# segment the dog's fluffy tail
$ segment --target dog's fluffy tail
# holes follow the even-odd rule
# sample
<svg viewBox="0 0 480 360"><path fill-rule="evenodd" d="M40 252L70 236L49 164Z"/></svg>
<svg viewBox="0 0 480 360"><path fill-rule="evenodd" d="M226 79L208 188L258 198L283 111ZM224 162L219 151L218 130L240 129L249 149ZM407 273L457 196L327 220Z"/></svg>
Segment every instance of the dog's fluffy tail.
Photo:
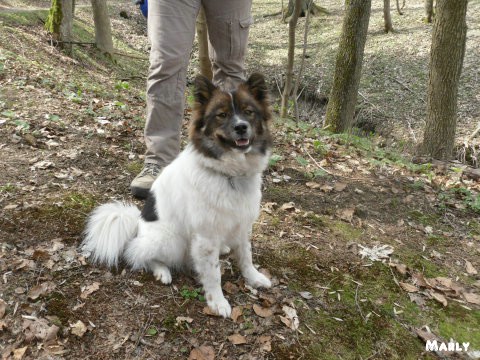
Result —
<svg viewBox="0 0 480 360"><path fill-rule="evenodd" d="M100 206L93 211L88 220L84 235L84 239L81 246L83 253L87 255L94 263L103 263L109 266L117 266L119 260L125 248L126 244L136 236L138 227L138 223L140 216L140 210L134 205L117 202L112 202Z"/></svg>

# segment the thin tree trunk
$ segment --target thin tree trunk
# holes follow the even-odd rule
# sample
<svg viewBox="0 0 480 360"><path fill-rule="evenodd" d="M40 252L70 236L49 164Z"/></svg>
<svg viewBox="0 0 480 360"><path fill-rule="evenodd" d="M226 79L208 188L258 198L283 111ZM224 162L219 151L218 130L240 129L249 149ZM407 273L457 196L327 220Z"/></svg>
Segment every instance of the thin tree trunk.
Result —
<svg viewBox="0 0 480 360"><path fill-rule="evenodd" d="M202 6L197 17L196 24L197 39L198 43L199 51L199 73L211 80L213 76L212 71L212 67L208 51L208 36L207 25L204 10Z"/></svg>
<svg viewBox="0 0 480 360"><path fill-rule="evenodd" d="M282 95L280 117L285 118L287 114L288 105L288 101L290 96L292 84L293 74L293 70L295 50L295 37L296 27L299 15L301 10L302 0L295 0L295 7L292 16L289 21L289 41L288 50L287 65L285 85Z"/></svg>
<svg viewBox="0 0 480 360"><path fill-rule="evenodd" d="M60 38L63 42L63 48L66 52L69 56L72 52L72 42L71 44L72 39L73 17L73 7L72 0L62 0L62 19L60 27Z"/></svg>
<svg viewBox="0 0 480 360"><path fill-rule="evenodd" d="M426 154L440 160L449 159L453 156L456 126L458 86L464 58L467 28L466 21L467 0L437 0L435 21L434 21L431 50L427 104L427 116L424 136L423 149Z"/></svg>
<svg viewBox="0 0 480 360"><path fill-rule="evenodd" d="M95 40L97 48L103 52L111 57L113 57L114 52L110 21L108 13L107 0L91 0L93 12L95 28Z"/></svg>
<svg viewBox="0 0 480 360"><path fill-rule="evenodd" d="M425 20L427 23L431 23L432 22L433 12L433 1L435 0L425 0L425 12L426 16Z"/></svg>
<svg viewBox="0 0 480 360"><path fill-rule="evenodd" d="M354 114L361 74L364 50L366 39L371 8L371 0L351 0L346 3L346 13L343 24L339 47L336 59L335 71L333 83L326 112L325 124L332 132L343 132L351 128L353 124Z"/></svg>
<svg viewBox="0 0 480 360"><path fill-rule="evenodd" d="M62 0L52 0L51 5L48 16L45 23L45 28L51 35L54 40L61 40L60 32L60 28L62 20Z"/></svg>
<svg viewBox="0 0 480 360"><path fill-rule="evenodd" d="M298 72L293 90L293 95L295 111L295 120L299 121L298 98L298 90L302 75L303 75L304 66L305 62L306 52L308 38L308 34L310 19L311 14L309 10L311 5L313 4L313 0L309 0L309 3L307 7L307 16L306 16L304 32L303 43L302 57L300 62L300 66Z"/></svg>
<svg viewBox="0 0 480 360"><path fill-rule="evenodd" d="M390 0L384 0L384 29L386 33L394 31L393 30L393 28L391 16L391 11Z"/></svg>

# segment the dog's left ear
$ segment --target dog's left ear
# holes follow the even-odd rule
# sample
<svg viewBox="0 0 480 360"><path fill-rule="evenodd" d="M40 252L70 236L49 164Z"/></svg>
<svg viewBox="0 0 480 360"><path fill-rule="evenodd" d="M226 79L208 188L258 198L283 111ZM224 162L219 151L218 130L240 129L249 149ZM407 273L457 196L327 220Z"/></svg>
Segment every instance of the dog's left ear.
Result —
<svg viewBox="0 0 480 360"><path fill-rule="evenodd" d="M247 87L248 86L249 90L254 97L258 102L264 102L267 98L268 94L268 90L266 85L265 80L263 75L259 73L252 73L246 82Z"/></svg>
<svg viewBox="0 0 480 360"><path fill-rule="evenodd" d="M209 79L201 75L197 75L194 81L194 96L197 103L204 105L209 101L213 93L216 88Z"/></svg>

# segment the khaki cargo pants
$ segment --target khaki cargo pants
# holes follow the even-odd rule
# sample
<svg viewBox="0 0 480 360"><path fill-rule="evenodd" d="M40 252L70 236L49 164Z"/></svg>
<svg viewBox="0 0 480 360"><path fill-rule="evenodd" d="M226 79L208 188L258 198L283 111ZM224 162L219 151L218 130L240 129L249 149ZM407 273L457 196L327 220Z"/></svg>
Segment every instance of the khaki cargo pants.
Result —
<svg viewBox="0 0 480 360"><path fill-rule="evenodd" d="M184 110L184 94L186 83L186 73L195 34L195 25L200 6L204 7L207 23L209 39L209 56L212 62L213 80L214 84L221 85L229 78L235 83L245 79L244 62L246 51L249 28L253 21L251 14L251 0L148 0L148 34L151 45L149 73L147 83L147 115L145 129L145 140L147 149L145 163L153 163L163 166L171 162L180 152L180 133Z"/></svg>

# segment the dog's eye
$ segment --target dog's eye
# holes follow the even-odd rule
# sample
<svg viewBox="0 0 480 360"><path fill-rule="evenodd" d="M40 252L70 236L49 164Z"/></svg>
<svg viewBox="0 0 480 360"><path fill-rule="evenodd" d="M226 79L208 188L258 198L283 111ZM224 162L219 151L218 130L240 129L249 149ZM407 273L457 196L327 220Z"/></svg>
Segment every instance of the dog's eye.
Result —
<svg viewBox="0 0 480 360"><path fill-rule="evenodd" d="M226 118L227 116L228 115L224 112L220 113L219 114L218 112L217 117L223 118Z"/></svg>
<svg viewBox="0 0 480 360"><path fill-rule="evenodd" d="M244 111L245 115L249 116L253 114L253 111L248 109L247 109L245 110Z"/></svg>

